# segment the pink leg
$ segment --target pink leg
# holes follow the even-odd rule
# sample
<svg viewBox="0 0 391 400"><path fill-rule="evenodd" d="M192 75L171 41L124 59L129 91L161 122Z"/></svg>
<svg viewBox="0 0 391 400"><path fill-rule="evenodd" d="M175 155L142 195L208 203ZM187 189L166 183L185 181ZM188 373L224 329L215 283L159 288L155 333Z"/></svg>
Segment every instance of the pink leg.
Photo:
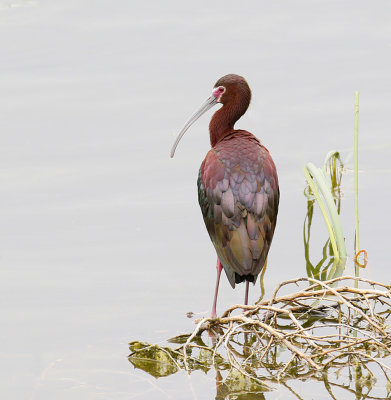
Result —
<svg viewBox="0 0 391 400"><path fill-rule="evenodd" d="M216 310L217 298L218 294L219 284L221 272L223 268L219 258L217 258L217 266L216 264L217 273L216 286L215 290L214 299L211 316L213 318L217 317Z"/></svg>
<svg viewBox="0 0 391 400"><path fill-rule="evenodd" d="M249 285L249 281L246 281L246 289L245 294L244 305L248 305L248 301Z"/></svg>

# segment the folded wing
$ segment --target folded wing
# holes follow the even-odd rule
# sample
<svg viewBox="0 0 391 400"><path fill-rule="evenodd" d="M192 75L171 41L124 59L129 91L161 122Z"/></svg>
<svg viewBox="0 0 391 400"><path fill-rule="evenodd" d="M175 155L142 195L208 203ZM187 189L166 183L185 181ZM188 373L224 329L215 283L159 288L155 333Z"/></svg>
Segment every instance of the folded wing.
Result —
<svg viewBox="0 0 391 400"><path fill-rule="evenodd" d="M276 222L279 199L278 179L274 164L268 152L253 135L245 131L236 131L217 144L214 148L209 151L200 168L198 180L198 188L199 202L206 227L232 287L244 280L255 282L265 263L272 239Z"/></svg>

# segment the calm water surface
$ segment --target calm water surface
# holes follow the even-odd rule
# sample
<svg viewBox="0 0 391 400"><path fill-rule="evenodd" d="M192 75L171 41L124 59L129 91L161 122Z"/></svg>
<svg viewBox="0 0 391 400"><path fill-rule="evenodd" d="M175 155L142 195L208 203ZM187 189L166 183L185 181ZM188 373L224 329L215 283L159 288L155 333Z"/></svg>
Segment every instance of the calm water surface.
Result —
<svg viewBox="0 0 391 400"><path fill-rule="evenodd" d="M388 261L391 138L388 119L391 114L391 3L387 1L269 2L198 1L194 3L175 1L118 1L0 0L0 44L2 54L0 68L0 227L1 397L7 399L212 399L216 397L215 376L195 373L188 377L182 372L159 381L133 367L127 360L129 340L142 340L160 344L171 336L192 330L195 323L184 315L190 310L198 317L209 314L215 277L215 253L207 235L197 203L196 180L200 164L209 147L207 114L195 125L180 144L175 159L168 158L172 142L187 117L209 95L215 81L224 74L232 72L245 75L253 91L253 102L238 126L254 132L271 151L279 172L281 193L279 218L265 279L268 294L282 280L305 275L302 229L306 210L302 167L308 160L320 165L329 149L339 149L348 168L352 166L352 135L354 90L360 90L360 201L361 243L370 256L365 276L380 280L389 279ZM342 220L350 258L353 254L354 210L352 174L344 176ZM304 399L330 398L321 383L292 381L289 386ZM244 285L233 291L224 277L217 309L221 311L244 298ZM311 251L315 259L328 233L318 218ZM298 398L282 384L264 395L267 400ZM249 293L252 301L259 297L258 285ZM335 392L336 398L347 398L345 392ZM353 271L350 261L346 272Z"/></svg>

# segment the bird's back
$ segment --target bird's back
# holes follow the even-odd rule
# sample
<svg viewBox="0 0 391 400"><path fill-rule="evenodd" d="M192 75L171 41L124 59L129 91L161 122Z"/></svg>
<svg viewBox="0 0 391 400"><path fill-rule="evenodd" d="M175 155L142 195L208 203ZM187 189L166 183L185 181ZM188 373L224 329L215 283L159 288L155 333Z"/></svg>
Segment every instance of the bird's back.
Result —
<svg viewBox="0 0 391 400"><path fill-rule="evenodd" d="M257 138L248 132L239 130L228 135L209 151L200 168L198 180L198 197L205 224L218 256L221 261L232 286L244 280L255 281L265 263L272 239L277 217L279 197L278 179L276 169L267 149L261 145Z"/></svg>

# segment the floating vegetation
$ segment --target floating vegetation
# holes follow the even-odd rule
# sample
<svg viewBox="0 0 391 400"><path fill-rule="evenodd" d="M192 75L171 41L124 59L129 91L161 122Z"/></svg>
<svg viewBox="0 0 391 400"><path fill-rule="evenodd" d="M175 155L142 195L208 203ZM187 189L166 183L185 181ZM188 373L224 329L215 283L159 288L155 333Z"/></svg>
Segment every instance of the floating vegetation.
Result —
<svg viewBox="0 0 391 400"><path fill-rule="evenodd" d="M340 277L324 282L311 278L300 278L281 283L270 298L252 306L235 305L226 310L220 318L204 318L198 321L193 333L170 339L166 347L137 342L130 342L131 354L128 359L132 364L156 377L165 376L184 370L190 373L197 370L205 371L214 370L220 374L220 383L226 385L254 385L264 392L272 382L286 382L293 378L323 380L331 392L332 377L347 376L356 391L359 386L369 392L382 374L386 382L384 397L375 398L389 398L391 386L390 374L391 368L382 361L391 351L391 329L389 325L391 310L391 287L368 279L352 277ZM289 294L279 294L294 286L295 290L299 284L299 289ZM347 286L356 280L360 282L360 288ZM341 287L333 286L338 281Z"/></svg>

